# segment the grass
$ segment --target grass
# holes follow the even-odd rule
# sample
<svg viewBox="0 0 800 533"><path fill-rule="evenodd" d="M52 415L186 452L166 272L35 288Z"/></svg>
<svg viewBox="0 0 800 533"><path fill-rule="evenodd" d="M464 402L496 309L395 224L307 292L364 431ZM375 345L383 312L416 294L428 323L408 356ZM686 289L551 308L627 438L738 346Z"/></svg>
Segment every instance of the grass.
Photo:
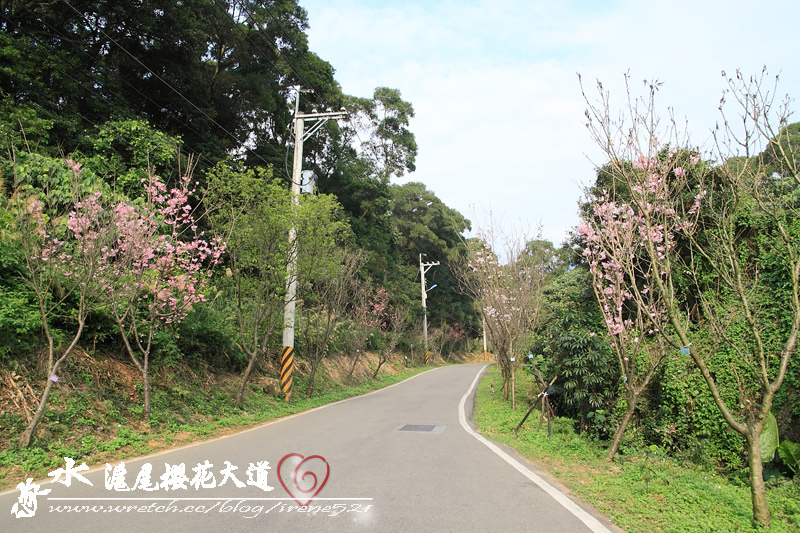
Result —
<svg viewBox="0 0 800 533"><path fill-rule="evenodd" d="M169 370L159 376L151 394L152 409L149 423L142 421L141 386L122 395L124 377L119 374L126 371L122 365L97 371L95 364L92 376L87 376L84 366L73 369L73 379L58 379L62 389L53 395L31 446L25 449L15 445L15 437L25 429L26 421L21 415L5 413L0 416L0 472L0 490L7 489L28 478L44 479L50 471L63 465L63 457L69 457L90 466L148 454L169 448L216 437L388 386L425 370L421 368L408 369L398 365L389 372L383 372L375 379L364 378L358 383L348 385L318 374L317 393L310 398L305 395L307 377L295 372L293 401L288 404L281 398L265 394L257 384L251 383L243 410L234 406L239 376L232 375L221 379L211 376L179 374L192 371L184 368Z"/></svg>
<svg viewBox="0 0 800 533"><path fill-rule="evenodd" d="M489 383L502 381L494 367L478 386L474 419L482 434L516 449L524 456L546 469L583 500L590 503L618 526L631 533L672 532L676 533L753 531L749 486L738 476L724 476L710 470L677 461L667 456L654 446L640 450L628 449L611 464L604 460L606 443L588 439L574 433L574 421L567 419L555 419L552 438L548 438L546 424L538 430L538 415L534 412L516 437L512 432L529 408L519 391L530 389L525 375L517 374L517 410L512 411L500 394L491 394ZM767 496L772 519L771 531L775 533L800 532L800 483L784 478L769 483Z"/></svg>

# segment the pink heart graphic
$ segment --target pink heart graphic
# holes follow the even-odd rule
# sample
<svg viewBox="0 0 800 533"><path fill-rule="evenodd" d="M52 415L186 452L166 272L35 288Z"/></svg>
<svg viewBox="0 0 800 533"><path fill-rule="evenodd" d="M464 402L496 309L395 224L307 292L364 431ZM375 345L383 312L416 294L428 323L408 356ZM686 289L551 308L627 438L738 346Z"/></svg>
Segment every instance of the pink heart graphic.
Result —
<svg viewBox="0 0 800 533"><path fill-rule="evenodd" d="M300 506L305 507L316 497L325 485L328 479L330 472L330 466L322 456L314 455L308 457L295 453L291 453L283 457L278 464L278 474L279 480L284 489ZM317 475L312 471L308 470L301 474L301 480L305 482L308 475L313 479L313 483L311 487L307 489L301 488L298 484L298 473L301 473L305 463L314 459L320 459L325 465L326 469L325 476L321 483L318 483ZM284 461L290 457L298 457L300 460L292 473L291 484L298 493L297 495L289 489L284 481L281 467ZM308 500L304 503L297 499L303 495L299 494L307 495L313 492Z"/></svg>

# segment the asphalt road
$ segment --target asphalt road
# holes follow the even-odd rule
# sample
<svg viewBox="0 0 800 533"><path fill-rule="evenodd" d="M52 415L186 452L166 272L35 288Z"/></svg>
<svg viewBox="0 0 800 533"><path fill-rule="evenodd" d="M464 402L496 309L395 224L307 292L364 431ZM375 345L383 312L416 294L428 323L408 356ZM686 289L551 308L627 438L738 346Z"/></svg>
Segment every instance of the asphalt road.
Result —
<svg viewBox="0 0 800 533"><path fill-rule="evenodd" d="M119 466L77 472L64 464L60 481L71 481L69 486L48 477L23 491L17 489L0 494L0 532L176 532L303 531L454 532L477 531L572 533L618 531L610 522L560 492L534 473L535 468L509 451L476 434L470 420L475 382L486 365L462 365L437 368L388 388L208 442L125 462L124 470Z"/></svg>

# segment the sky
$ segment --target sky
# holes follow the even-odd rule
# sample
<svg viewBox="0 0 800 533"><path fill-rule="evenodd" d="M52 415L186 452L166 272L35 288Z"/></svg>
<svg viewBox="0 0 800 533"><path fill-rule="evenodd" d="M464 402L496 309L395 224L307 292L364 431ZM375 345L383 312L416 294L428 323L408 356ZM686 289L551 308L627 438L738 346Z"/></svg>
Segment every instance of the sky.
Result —
<svg viewBox="0 0 800 533"><path fill-rule="evenodd" d="M771 77L779 76L778 94L800 97L800 61L796 49L796 26L800 20L800 2L793 0L738 1L692 0L651 1L641 0L426 0L420 1L366 0L298 0L308 13L310 49L335 68L335 77L345 94L370 98L376 86L395 88L416 110L410 126L419 146L415 171L396 182L421 181L447 205L472 220L473 231L493 229L507 235L541 236L559 245L579 222L577 208L584 187L593 184L595 168L605 162L586 129L579 73L590 97L596 95L597 80L610 92L613 108L621 110L625 99L624 74L628 72L638 95L644 79L663 82L656 99L665 114L670 107L681 123L687 123L692 144L702 148L711 141L710 131L720 119L719 102L726 85L721 72L757 75L766 67Z"/></svg>

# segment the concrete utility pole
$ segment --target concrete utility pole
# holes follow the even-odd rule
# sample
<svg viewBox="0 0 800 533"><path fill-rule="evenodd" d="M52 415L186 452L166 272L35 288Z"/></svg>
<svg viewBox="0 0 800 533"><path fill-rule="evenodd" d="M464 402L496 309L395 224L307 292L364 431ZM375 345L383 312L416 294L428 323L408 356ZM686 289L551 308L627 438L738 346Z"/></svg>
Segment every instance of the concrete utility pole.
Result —
<svg viewBox="0 0 800 533"><path fill-rule="evenodd" d="M427 292L437 286L433 285L430 289L426 288L425 274L432 266L436 266L440 264L439 262L427 263L422 262L422 253L419 256L421 283L421 290L423 313L424 350L425 364L428 364L428 345L427 322L427 305L426 307Z"/></svg>
<svg viewBox="0 0 800 533"><path fill-rule="evenodd" d="M292 396L294 344L294 333L297 281L297 228L292 224L289 231L289 254L287 268L287 275L284 320L283 343L281 355L281 371L280 375L281 387L287 403L291 401ZM344 108L336 112L330 110L320 113L315 110L309 114L301 113L299 109L300 96L301 92L313 92L309 89L304 90L299 87L295 105L295 139L291 190L292 194L292 202L294 206L298 206L302 183L303 142L316 132L330 119L337 120L343 118L348 114ZM316 122L308 131L304 132L305 122Z"/></svg>

